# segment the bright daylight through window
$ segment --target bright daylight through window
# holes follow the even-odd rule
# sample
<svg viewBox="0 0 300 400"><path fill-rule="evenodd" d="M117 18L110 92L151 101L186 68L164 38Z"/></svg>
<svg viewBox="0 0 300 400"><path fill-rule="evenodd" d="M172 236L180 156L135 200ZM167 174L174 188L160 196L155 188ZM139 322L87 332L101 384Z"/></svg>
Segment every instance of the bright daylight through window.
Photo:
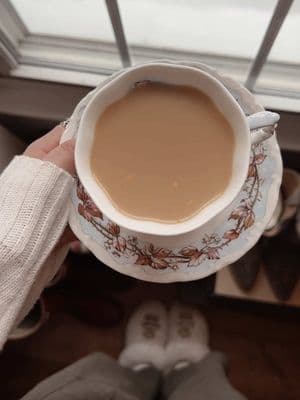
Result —
<svg viewBox="0 0 300 400"><path fill-rule="evenodd" d="M249 0L177 0L119 0L118 4L122 23L129 50L132 63L138 63L152 59L192 59L212 65L241 82L245 82L252 64L257 54L277 4L277 0L263 0L256 2ZM111 0L5 0L1 6L10 5L10 14L15 13L25 32L22 40L18 42L18 55L17 66L12 73L17 76L79 84L95 85L101 78L122 67L122 63L107 7L116 2ZM300 100L300 47L297 43L300 33L300 0L282 1L282 10L287 7L286 16L256 82L254 89L257 93L268 94Z"/></svg>

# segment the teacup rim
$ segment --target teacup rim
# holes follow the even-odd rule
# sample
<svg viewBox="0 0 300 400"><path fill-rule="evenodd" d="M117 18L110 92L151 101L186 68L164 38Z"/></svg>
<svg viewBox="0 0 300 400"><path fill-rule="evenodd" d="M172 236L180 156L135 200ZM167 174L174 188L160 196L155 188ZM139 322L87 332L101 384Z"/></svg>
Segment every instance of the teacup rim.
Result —
<svg viewBox="0 0 300 400"><path fill-rule="evenodd" d="M224 199L224 192L219 198L212 202L190 218L184 221L172 224L132 218L122 213L116 209L105 192L94 179L90 170L82 165L80 144L83 139L82 132L86 117L94 101L106 90L115 85L127 75L138 70L155 67L184 71L191 71L196 74L201 75L208 79L224 93L231 105L238 113L240 120L248 132L245 149L245 152L250 154L251 143L250 142L250 132L245 115L232 95L226 87L212 75L195 67L179 64L168 64L160 62L152 62L125 69L121 72L113 79L99 89L95 91L89 100L81 116L79 124L75 152L75 163L78 175L83 185L99 209L111 220L126 229L148 235L169 236L173 236L185 234L194 231L222 212L236 197L240 191L247 177L248 163L248 159L244 164L244 171L239 171L240 181L235 187L228 199ZM101 202L95 194L95 184L105 197L107 202L115 210L112 213L105 202ZM210 213L209 217L204 217L204 211L215 205L219 202L218 210ZM203 220L199 223L200 217ZM220 205L221 201L224 204ZM215 99L210 97L213 101Z"/></svg>

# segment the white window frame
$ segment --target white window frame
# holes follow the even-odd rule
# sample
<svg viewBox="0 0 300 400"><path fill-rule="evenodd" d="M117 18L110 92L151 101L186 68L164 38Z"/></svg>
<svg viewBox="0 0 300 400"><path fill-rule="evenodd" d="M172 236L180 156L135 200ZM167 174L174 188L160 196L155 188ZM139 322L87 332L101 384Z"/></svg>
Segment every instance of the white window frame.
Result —
<svg viewBox="0 0 300 400"><path fill-rule="evenodd" d="M123 66L129 66L132 58L136 64L151 59L176 59L195 60L219 68L223 73L245 84L254 94L258 101L268 108L281 111L300 113L300 69L298 65L273 63L269 62L265 65L263 77L260 81L260 87L253 91L254 86L293 0L278 0L273 16L256 57L249 72L247 82L242 82L242 78L249 67L249 60L235 57L216 56L188 52L168 50L160 51L155 49L132 46L129 53L118 8L117 0L105 0L108 10L117 44L33 34L28 31L9 0L1 0L0 7L0 83L4 89L0 93L0 113L23 115L38 118L58 119L70 112L72 108L84 93L105 79L120 67L119 55ZM47 99L48 111L38 97L44 95L47 87ZM287 81L297 88L296 94L286 91ZM275 80L282 83L282 90L274 90L271 83ZM57 92L62 93L58 99ZM52 97L54 103L50 105Z"/></svg>

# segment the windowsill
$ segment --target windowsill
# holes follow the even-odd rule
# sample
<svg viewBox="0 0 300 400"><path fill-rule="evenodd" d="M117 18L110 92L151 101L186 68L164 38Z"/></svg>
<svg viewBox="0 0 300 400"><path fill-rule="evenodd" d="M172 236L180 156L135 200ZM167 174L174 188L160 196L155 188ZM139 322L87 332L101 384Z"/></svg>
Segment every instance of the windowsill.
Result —
<svg viewBox="0 0 300 400"><path fill-rule="evenodd" d="M105 80L113 71L102 73L96 73L76 71L65 69L26 65L21 65L10 72L10 76L13 78L42 81L59 84L77 86L82 86L92 88ZM300 98L289 94L286 95L278 90L270 90L266 89L261 93L255 93L255 99L265 107L269 109L300 113ZM242 82L242 75L238 71L234 71L235 78L240 82ZM227 75L230 76L234 74L228 68Z"/></svg>
<svg viewBox="0 0 300 400"><path fill-rule="evenodd" d="M41 75L40 80L22 79L16 77L4 78L0 78L0 114L11 118L16 117L31 120L39 120L41 126L47 126L47 121L59 122L67 118L72 112L76 105L91 89L94 85L86 86L87 81L78 79L76 85L55 82L43 81ZM295 108L295 111L300 111L300 103L298 110L295 106L295 99L291 99L291 104L288 104L288 99L270 96L257 95L257 100L262 102L268 109L278 110L281 115L278 132L278 138L281 149L300 152L300 112L287 112L284 107L285 103L288 110ZM107 75L95 75L92 76L94 83L98 83L107 77ZM72 73L65 71L66 75L70 76ZM52 78L54 73L52 69Z"/></svg>

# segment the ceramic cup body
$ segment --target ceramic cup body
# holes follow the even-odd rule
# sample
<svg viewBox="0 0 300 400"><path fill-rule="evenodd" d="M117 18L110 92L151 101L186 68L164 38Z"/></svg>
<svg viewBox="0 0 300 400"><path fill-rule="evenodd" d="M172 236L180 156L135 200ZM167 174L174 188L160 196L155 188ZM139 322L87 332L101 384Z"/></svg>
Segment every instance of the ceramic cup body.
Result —
<svg viewBox="0 0 300 400"><path fill-rule="evenodd" d="M181 65L168 65L161 63L149 63L126 70L105 85L96 93L92 96L83 113L80 122L77 137L75 153L75 161L78 175L80 180L98 208L111 220L123 227L132 231L153 235L166 236L180 235L197 229L224 210L234 199L241 189L246 179L249 163L251 145L265 139L271 135L273 127L280 117L276 114L265 112L252 115L248 121L239 106L228 90L216 79L207 73L195 68ZM235 138L235 145L233 157L232 174L229 184L223 194L189 219L175 224L170 224L132 218L120 212L113 204L105 192L94 179L91 168L90 161L96 123L100 116L108 106L123 97L133 88L134 84L145 80L156 81L171 84L191 86L202 91L211 99L230 124L233 130ZM260 128L265 126L271 128L264 131Z"/></svg>

